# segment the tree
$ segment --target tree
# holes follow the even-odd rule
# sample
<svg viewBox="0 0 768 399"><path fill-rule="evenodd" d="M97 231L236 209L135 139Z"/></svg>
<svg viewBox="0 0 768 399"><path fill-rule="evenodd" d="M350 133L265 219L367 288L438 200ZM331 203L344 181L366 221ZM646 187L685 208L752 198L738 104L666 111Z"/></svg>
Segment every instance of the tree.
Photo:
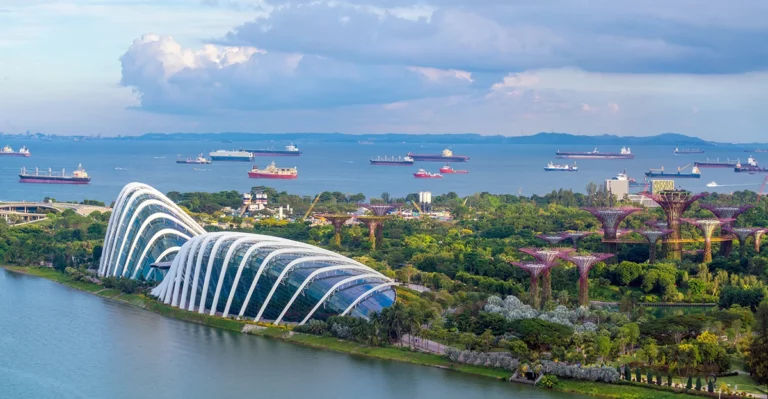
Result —
<svg viewBox="0 0 768 399"><path fill-rule="evenodd" d="M754 379L759 383L768 385L768 302L762 302L759 306L755 316L755 324L756 336L754 336L749 347L749 352L747 356L747 365Z"/></svg>

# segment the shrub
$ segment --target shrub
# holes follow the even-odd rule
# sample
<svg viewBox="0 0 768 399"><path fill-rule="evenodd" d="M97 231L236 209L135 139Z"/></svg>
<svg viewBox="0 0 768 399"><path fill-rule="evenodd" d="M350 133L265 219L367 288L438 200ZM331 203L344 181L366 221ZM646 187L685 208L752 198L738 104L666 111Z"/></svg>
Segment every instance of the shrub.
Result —
<svg viewBox="0 0 768 399"><path fill-rule="evenodd" d="M549 361L541 361L543 373L551 375L578 380L595 382L596 381L611 383L618 381L621 375L614 368L605 366L601 367L584 367Z"/></svg>
<svg viewBox="0 0 768 399"><path fill-rule="evenodd" d="M547 388L551 389L557 386L558 382L559 382L556 376L552 375L544 375L539 381L538 385Z"/></svg>
<svg viewBox="0 0 768 399"><path fill-rule="evenodd" d="M489 353L461 350L451 347L446 347L445 352L445 356L452 361L458 363L497 368L512 371L518 370L518 360L514 358L508 353L501 353L493 352Z"/></svg>

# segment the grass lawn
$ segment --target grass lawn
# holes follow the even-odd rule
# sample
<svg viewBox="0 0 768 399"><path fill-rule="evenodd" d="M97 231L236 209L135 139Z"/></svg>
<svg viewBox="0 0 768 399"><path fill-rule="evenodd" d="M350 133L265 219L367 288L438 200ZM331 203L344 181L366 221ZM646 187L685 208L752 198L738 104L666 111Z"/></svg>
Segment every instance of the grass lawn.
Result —
<svg viewBox="0 0 768 399"><path fill-rule="evenodd" d="M739 391L743 391L754 394L761 394L763 393L756 389L757 383L749 377L749 375L744 374L740 374L740 375L728 377L721 377L717 379L716 387L723 383L729 384L731 389L738 388ZM765 385L761 387L765 390Z"/></svg>
<svg viewBox="0 0 768 399"><path fill-rule="evenodd" d="M561 391L579 393L606 398L627 399L693 399L702 397L686 394L660 391L625 385L620 385L583 381L560 379L556 389Z"/></svg>

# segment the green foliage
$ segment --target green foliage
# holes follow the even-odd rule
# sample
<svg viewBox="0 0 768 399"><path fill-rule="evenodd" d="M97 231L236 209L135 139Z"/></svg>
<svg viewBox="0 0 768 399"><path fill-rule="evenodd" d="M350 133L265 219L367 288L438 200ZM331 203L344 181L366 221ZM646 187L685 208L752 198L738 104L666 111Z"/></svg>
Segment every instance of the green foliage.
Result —
<svg viewBox="0 0 768 399"><path fill-rule="evenodd" d="M566 345L569 339L573 334L573 328L539 319L521 319L515 320L510 323L513 333L532 348L542 349L554 346Z"/></svg>
<svg viewBox="0 0 768 399"><path fill-rule="evenodd" d="M720 292L718 304L721 308L729 308L734 305L739 305L743 307L749 307L754 311L762 301L764 299L765 295L763 288L744 289L739 287L734 287L730 286L725 288Z"/></svg>
<svg viewBox="0 0 768 399"><path fill-rule="evenodd" d="M539 380L538 385L546 388L551 389L557 386L559 382L556 376L550 375L545 375Z"/></svg>

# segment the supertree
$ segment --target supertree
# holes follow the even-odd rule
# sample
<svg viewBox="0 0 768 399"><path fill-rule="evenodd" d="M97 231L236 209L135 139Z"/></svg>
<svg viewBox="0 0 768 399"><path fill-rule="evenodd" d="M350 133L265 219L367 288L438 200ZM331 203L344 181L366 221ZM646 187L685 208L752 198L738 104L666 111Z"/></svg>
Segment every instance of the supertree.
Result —
<svg viewBox="0 0 768 399"><path fill-rule="evenodd" d="M755 248L756 253L760 253L761 242L762 236L766 233L768 233L768 229L761 229L763 230L758 230L755 234L754 240Z"/></svg>
<svg viewBox="0 0 768 399"><path fill-rule="evenodd" d="M705 245L704 250L704 256L703 261L707 263L712 261L712 254L711 245L712 237L716 229L722 225L733 221L733 219L697 219L681 218L685 222L696 226L701 230L704 236L704 241Z"/></svg>
<svg viewBox="0 0 768 399"><path fill-rule="evenodd" d="M719 204L704 203L700 204L701 208L706 209L713 213L718 219L735 219L740 215L749 209L754 207L754 205L731 205ZM722 241L720 249L720 253L724 256L728 256L732 252L733 241ZM732 223L723 224L723 228L732 227Z"/></svg>
<svg viewBox="0 0 768 399"><path fill-rule="evenodd" d="M641 235L648 241L649 245L649 262L654 263L656 259L657 248L657 242L663 237L672 233L672 229L655 229L651 228L653 229L639 230L634 231Z"/></svg>
<svg viewBox="0 0 768 399"><path fill-rule="evenodd" d="M390 218L389 212L402 206L402 204L358 204L358 206L368 209L373 213L373 216L358 216L357 219L368 226L369 230L369 236L372 248L374 251L383 241L383 230L382 226L383 222Z"/></svg>
<svg viewBox="0 0 768 399"><path fill-rule="evenodd" d="M641 210L641 208L631 207L621 207L617 208L582 208L589 212L599 220L603 228L603 240L605 244L606 251L615 254L617 251L618 245L616 241L618 238L617 232L620 224L626 217L635 212Z"/></svg>
<svg viewBox="0 0 768 399"><path fill-rule="evenodd" d="M553 264L560 255L566 254L574 251L574 248L520 248L519 251L527 254L533 257L542 263ZM542 281L543 288L542 297L544 303L552 299L551 278L551 274L552 268L548 268L543 272Z"/></svg>
<svg viewBox="0 0 768 399"><path fill-rule="evenodd" d="M326 220L332 224L334 228L334 242L338 248L341 244L341 233L342 227L347 221L353 217L352 215L342 214L323 214L318 216Z"/></svg>
<svg viewBox="0 0 768 399"><path fill-rule="evenodd" d="M567 238L560 234L554 233L549 233L547 234L542 234L536 235L536 237L546 242L550 245L555 245L565 240Z"/></svg>
<svg viewBox="0 0 768 399"><path fill-rule="evenodd" d="M739 249L740 254L740 258L743 259L746 257L746 253L747 239L762 230L761 228L751 227L736 227L723 225L722 229L734 235L738 240L740 245Z"/></svg>
<svg viewBox="0 0 768 399"><path fill-rule="evenodd" d="M705 193L693 194L689 191L681 190L667 190L655 193L644 192L640 194L651 199L659 205L664 211L667 217L668 228L672 229L671 238L671 245L667 245L672 249L668 252L667 256L673 259L681 259L682 255L682 247L680 231L680 220L685 211L689 208L692 203L706 195Z"/></svg>
<svg viewBox="0 0 768 399"><path fill-rule="evenodd" d="M546 271L551 269L554 265L553 263L541 262L516 262L510 262L510 263L524 270L529 273L531 278L530 287L530 294L532 305L535 309L540 309L541 299L539 295L538 282L539 276Z"/></svg>
<svg viewBox="0 0 768 399"><path fill-rule="evenodd" d="M596 234L596 232L590 231L566 231L561 234L564 238L572 240L573 248L578 249L578 245L581 239L590 235Z"/></svg>
<svg viewBox="0 0 768 399"><path fill-rule="evenodd" d="M669 227L669 223L665 221L659 220L651 220L646 222L646 225L658 229L666 229Z"/></svg>
<svg viewBox="0 0 768 399"><path fill-rule="evenodd" d="M614 256L614 254L606 253L592 253L590 254L568 254L562 255L559 257L573 264L577 267L579 274L579 302L580 306L589 306L588 285L588 274L592 267L598 263Z"/></svg>

